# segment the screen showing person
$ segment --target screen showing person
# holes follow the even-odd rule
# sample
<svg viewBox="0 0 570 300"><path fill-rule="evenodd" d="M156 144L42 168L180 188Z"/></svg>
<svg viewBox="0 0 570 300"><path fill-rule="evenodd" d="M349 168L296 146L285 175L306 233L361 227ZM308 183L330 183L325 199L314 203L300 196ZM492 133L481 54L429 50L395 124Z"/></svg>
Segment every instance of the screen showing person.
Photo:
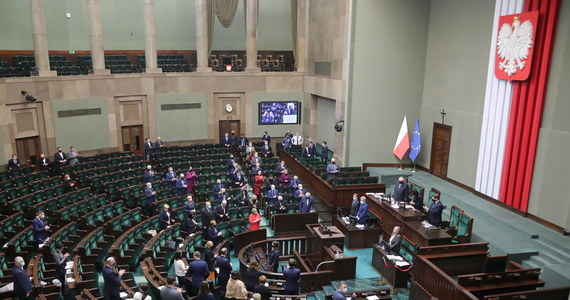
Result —
<svg viewBox="0 0 570 300"><path fill-rule="evenodd" d="M295 101L293 102L286 102L259 102L259 125L267 125L290 124L300 124L300 108L301 106L300 102Z"/></svg>

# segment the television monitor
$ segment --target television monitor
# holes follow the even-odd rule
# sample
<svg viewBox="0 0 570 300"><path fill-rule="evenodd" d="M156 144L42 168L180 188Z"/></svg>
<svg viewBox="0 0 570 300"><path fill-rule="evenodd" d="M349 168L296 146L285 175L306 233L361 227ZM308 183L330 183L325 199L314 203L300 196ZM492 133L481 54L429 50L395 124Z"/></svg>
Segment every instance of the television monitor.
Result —
<svg viewBox="0 0 570 300"><path fill-rule="evenodd" d="M300 124L301 120L301 103L298 101L263 101L259 103L259 120L258 125L271 125L294 124Z"/></svg>

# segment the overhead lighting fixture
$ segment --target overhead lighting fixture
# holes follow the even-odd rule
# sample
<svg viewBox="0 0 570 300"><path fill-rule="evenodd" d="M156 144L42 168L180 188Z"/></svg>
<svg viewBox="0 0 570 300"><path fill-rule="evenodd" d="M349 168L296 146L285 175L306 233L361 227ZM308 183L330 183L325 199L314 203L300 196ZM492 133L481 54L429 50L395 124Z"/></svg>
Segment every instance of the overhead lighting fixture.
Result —
<svg viewBox="0 0 570 300"><path fill-rule="evenodd" d="M22 90L21 93L24 97L25 96L26 101L31 102L35 102L36 100L36 98L29 94L28 93L27 91Z"/></svg>

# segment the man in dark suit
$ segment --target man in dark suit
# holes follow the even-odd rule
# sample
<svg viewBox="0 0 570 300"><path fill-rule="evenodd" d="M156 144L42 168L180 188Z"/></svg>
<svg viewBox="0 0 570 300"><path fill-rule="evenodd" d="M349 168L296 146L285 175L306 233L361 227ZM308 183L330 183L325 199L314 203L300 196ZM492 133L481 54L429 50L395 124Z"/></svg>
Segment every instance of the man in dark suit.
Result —
<svg viewBox="0 0 570 300"><path fill-rule="evenodd" d="M183 300L185 299L182 294L182 289L176 286L176 276L172 275L168 275L166 279L166 281L167 285L163 286L161 290L160 291L160 295L161 299L176 300Z"/></svg>
<svg viewBox="0 0 570 300"><path fill-rule="evenodd" d="M18 159L16 154L12 154L11 158L8 162L9 171L10 170L12 170L19 169L21 166L19 159Z"/></svg>
<svg viewBox="0 0 570 300"><path fill-rule="evenodd" d="M300 203L299 204L299 212L302 213L308 213L312 211L313 211L314 201L314 200L310 193L308 191L301 199Z"/></svg>
<svg viewBox="0 0 570 300"><path fill-rule="evenodd" d="M393 197L396 201L400 202L401 201L406 201L408 200L409 192L409 187L404 178L405 177L399 177L398 182L394 188Z"/></svg>
<svg viewBox="0 0 570 300"><path fill-rule="evenodd" d="M279 195L279 191L276 189L275 185L271 185L270 189L267 192L267 204L271 206L275 204Z"/></svg>
<svg viewBox="0 0 570 300"><path fill-rule="evenodd" d="M330 179L335 178L337 173L340 172L340 168L336 163L336 159L333 158L329 164L328 164L326 169L327 173L327 179Z"/></svg>
<svg viewBox="0 0 570 300"><path fill-rule="evenodd" d="M202 210L201 212L202 214L202 225L204 228L209 226L211 220L215 220L216 216L214 211L211 205L210 201L206 201L205 206Z"/></svg>
<svg viewBox="0 0 570 300"><path fill-rule="evenodd" d="M186 194L187 192L187 187L188 187L186 178L185 177L184 173L180 173L179 177L176 182L176 186L177 196L181 196Z"/></svg>
<svg viewBox="0 0 570 300"><path fill-rule="evenodd" d="M382 247L383 247L385 251L389 252L395 255L399 255L399 254L402 238L400 234L400 230L401 230L399 226L395 226L391 235L388 241L389 242L382 242Z"/></svg>
<svg viewBox="0 0 570 300"><path fill-rule="evenodd" d="M309 154L312 156L315 156L316 148L316 146L314 142L313 142L311 137L309 137L308 146L309 150Z"/></svg>
<svg viewBox="0 0 570 300"><path fill-rule="evenodd" d="M167 182L167 186L171 188L175 188L176 186L177 176L172 167L169 167L165 177L165 181Z"/></svg>
<svg viewBox="0 0 570 300"><path fill-rule="evenodd" d="M288 169L285 163L286 162L282 160L278 166L276 168L275 172L282 175L283 171Z"/></svg>
<svg viewBox="0 0 570 300"><path fill-rule="evenodd" d="M171 214L169 211L169 205L164 203L163 208L160 212L159 218L159 222L160 230L163 230L174 223L174 221L171 216Z"/></svg>
<svg viewBox="0 0 570 300"><path fill-rule="evenodd" d="M261 296L261 300L270 300L272 296L272 294L271 289L267 286L266 285L266 280L267 280L266 276L262 275L259 278L259 284L255 286L254 291L254 293L259 293Z"/></svg>
<svg viewBox="0 0 570 300"><path fill-rule="evenodd" d="M50 162L48 158L44 156L46 155L42 153L41 155L40 153L40 158L38 159L37 164L39 166L40 170L45 171L49 170L49 164Z"/></svg>
<svg viewBox="0 0 570 300"><path fill-rule="evenodd" d="M244 184L244 177L241 173L241 172L238 167L237 169L237 164L235 164L236 167L230 175L230 180L233 185L238 188L243 186Z"/></svg>
<svg viewBox="0 0 570 300"><path fill-rule="evenodd" d="M322 143L321 159L323 162L327 162L328 158L328 153L329 151L326 140L325 142L324 140Z"/></svg>
<svg viewBox="0 0 570 300"><path fill-rule="evenodd" d="M244 148L249 144L249 140L247 139L243 133L242 133L240 138L239 139L238 143L238 147L243 148Z"/></svg>
<svg viewBox="0 0 570 300"><path fill-rule="evenodd" d="M145 158L147 161L150 160L154 147L154 145L150 139L148 138L146 138L144 146Z"/></svg>
<svg viewBox="0 0 570 300"><path fill-rule="evenodd" d="M67 158L66 154L62 151L61 147L59 147L58 146L57 151L54 156L55 167L59 168L63 167L66 163L67 162Z"/></svg>
<svg viewBox="0 0 570 300"><path fill-rule="evenodd" d="M253 165L257 165L257 164L261 165L262 164L262 160L259 156L258 152L255 152L251 160L251 164ZM254 174L256 174L255 172Z"/></svg>
<svg viewBox="0 0 570 300"><path fill-rule="evenodd" d="M13 266L12 274L14 283L14 287L13 291L16 299L28 299L32 290L32 285L30 281L30 277L26 273L24 269L25 263L24 259L20 255L15 258L14 268Z"/></svg>
<svg viewBox="0 0 570 300"><path fill-rule="evenodd" d="M193 290L192 291L193 295L198 295L199 287L201 282L205 281L208 277L210 273L208 266L206 262L200 259L200 252L196 251L193 254L194 261L190 262L187 270L186 277L191 277L192 286Z"/></svg>
<svg viewBox="0 0 570 300"><path fill-rule="evenodd" d="M227 248L222 248L219 253L219 254L216 258L216 267L219 268L218 281L218 285L224 288L224 290L230 277L230 275L233 270L232 264L231 264L230 260L226 257L227 255Z"/></svg>
<svg viewBox="0 0 570 300"><path fill-rule="evenodd" d="M289 295L297 295L299 288L299 283L298 282L300 278L301 273L299 269L295 267L296 265L296 261L294 258L290 258L288 263L288 267L283 270L283 276L285 281L284 290L284 294Z"/></svg>
<svg viewBox="0 0 570 300"><path fill-rule="evenodd" d="M307 158L313 157L312 156L312 155L310 151L309 145L307 143L304 148L303 146L302 153L302 157Z"/></svg>
<svg viewBox="0 0 570 300"><path fill-rule="evenodd" d="M229 149L230 145L230 138L228 133L226 132L222 138L221 137L220 144L224 146L224 147Z"/></svg>
<svg viewBox="0 0 570 300"><path fill-rule="evenodd" d="M220 204L220 205L217 206L215 210L216 215L216 219L218 223L219 223L230 220L229 215L229 209L226 200L222 200Z"/></svg>
<svg viewBox="0 0 570 300"><path fill-rule="evenodd" d="M221 181L221 179L217 179L215 185L214 183L213 190L214 196L218 195L220 193L221 189L225 188Z"/></svg>
<svg viewBox="0 0 570 300"><path fill-rule="evenodd" d="M354 192L353 196L350 211L349 215L351 218L351 225L355 225L353 224L357 222L355 222L357 218L356 218L358 214L358 210L360 206L360 202L358 198L358 194Z"/></svg>
<svg viewBox="0 0 570 300"><path fill-rule="evenodd" d="M217 230L217 224L215 220L211 220L210 222L210 226L207 228L206 233L204 239L210 241L212 241L214 248L218 245L222 235L222 233Z"/></svg>
<svg viewBox="0 0 570 300"><path fill-rule="evenodd" d="M345 281L341 281L339 284L337 291L336 289L332 296L332 300L346 300L347 298L345 295L346 292L347 294L348 287L347 283ZM353 298L351 299L356 299L356 293L352 293L351 297Z"/></svg>
<svg viewBox="0 0 570 300"><path fill-rule="evenodd" d="M233 154L230 153L228 158L225 163L229 174L234 167L234 163L235 165L236 161Z"/></svg>
<svg viewBox="0 0 570 300"><path fill-rule="evenodd" d="M282 196L279 196L277 201L271 208L271 209L274 214L278 214L285 213L286 211L286 207Z"/></svg>
<svg viewBox="0 0 570 300"><path fill-rule="evenodd" d="M160 137L157 137L157 138L154 144L154 147L157 149L163 148L165 145L163 141L162 141Z"/></svg>
<svg viewBox="0 0 570 300"><path fill-rule="evenodd" d="M264 133L261 139L262 139L262 142L268 141L267 142L269 145L271 142L271 138L266 130L265 132L264 130Z"/></svg>
<svg viewBox="0 0 570 300"><path fill-rule="evenodd" d="M366 202L366 198L365 196L361 196L360 201L360 203L357 214L357 223L361 225L364 225L366 222L366 215L368 210L368 206Z"/></svg>
<svg viewBox="0 0 570 300"><path fill-rule="evenodd" d="M426 219L428 222L434 226L438 227L441 225L442 221L442 217L443 205L440 201L439 196L440 198L439 194L436 194L432 196L433 202L428 209L428 207L424 205L424 210L427 214Z"/></svg>
<svg viewBox="0 0 570 300"><path fill-rule="evenodd" d="M116 273L115 268L116 263L114 257L110 257L106 260L106 264L102 270L104 281L104 295L105 299L114 300L120 300L120 283L122 280L122 275L127 272L123 268Z"/></svg>
<svg viewBox="0 0 570 300"><path fill-rule="evenodd" d="M45 217L45 213L41 210L37 211L36 216L33 221L32 223L33 227L33 234L36 245L44 244L47 239L47 231L51 228L44 221Z"/></svg>
<svg viewBox="0 0 570 300"><path fill-rule="evenodd" d="M145 180L145 182L153 182L157 179L155 178L156 174L154 170L153 170L151 165L147 165L146 170L145 170L143 175Z"/></svg>
<svg viewBox="0 0 570 300"><path fill-rule="evenodd" d="M229 135L230 147L230 151L232 152L236 152L238 144L238 139L236 135L234 130L232 130L230 136Z"/></svg>
<svg viewBox="0 0 570 300"><path fill-rule="evenodd" d="M194 214L196 211L195 206L195 202L194 204L192 195L188 195L190 196L187 196L187 201L184 206L184 209L186 213L189 213Z"/></svg>
<svg viewBox="0 0 570 300"><path fill-rule="evenodd" d="M143 212L145 215L150 216L152 213L152 207L155 202L156 198L155 199L156 191L155 192L152 186L152 183L148 182L147 181L146 186L144 191L145 195L145 203L144 207Z"/></svg>
<svg viewBox="0 0 570 300"><path fill-rule="evenodd" d="M263 143L261 150L261 153L264 158L268 158L273 156L272 149L270 145L267 141L264 141L264 145Z"/></svg>
<svg viewBox="0 0 570 300"><path fill-rule="evenodd" d="M219 193L215 196L215 200L220 202L226 200L228 200L230 197L231 196L227 193L225 188L222 188Z"/></svg>
<svg viewBox="0 0 570 300"><path fill-rule="evenodd" d="M292 180L291 180L289 184L290 188L290 192L293 196L295 192L297 190L298 190L299 185L301 185L301 181L299 179L297 175L294 175Z"/></svg>
<svg viewBox="0 0 570 300"><path fill-rule="evenodd" d="M300 204L301 199L306 192L306 190L304 189L302 184L299 184L297 189L294 194L294 198L296 199L298 204Z"/></svg>

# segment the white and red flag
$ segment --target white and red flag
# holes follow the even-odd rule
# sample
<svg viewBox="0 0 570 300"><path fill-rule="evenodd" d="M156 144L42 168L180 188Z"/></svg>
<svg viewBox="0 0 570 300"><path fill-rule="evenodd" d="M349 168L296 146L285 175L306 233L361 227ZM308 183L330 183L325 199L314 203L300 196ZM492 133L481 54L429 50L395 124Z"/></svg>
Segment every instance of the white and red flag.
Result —
<svg viewBox="0 0 570 300"><path fill-rule="evenodd" d="M399 132L393 153L395 155L401 160L410 147L409 137L408 132L407 121L406 116L405 116L401 127Z"/></svg>

